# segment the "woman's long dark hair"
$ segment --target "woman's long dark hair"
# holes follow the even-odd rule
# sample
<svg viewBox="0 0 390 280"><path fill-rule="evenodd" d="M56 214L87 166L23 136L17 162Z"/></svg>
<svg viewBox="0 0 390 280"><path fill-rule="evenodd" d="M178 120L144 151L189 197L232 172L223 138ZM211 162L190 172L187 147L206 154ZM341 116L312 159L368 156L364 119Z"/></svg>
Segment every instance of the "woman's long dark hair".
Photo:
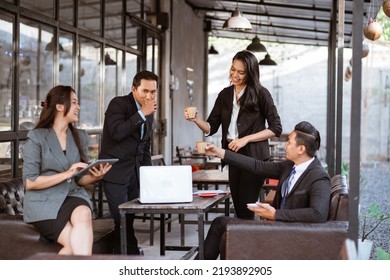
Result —
<svg viewBox="0 0 390 280"><path fill-rule="evenodd" d="M246 50L244 50L239 52L233 57L232 61L239 60L243 62L246 68L246 89L245 93L239 100L240 105L243 110L247 110L249 111L254 110L258 110L257 104L259 99L259 93L262 87L259 80L260 75L259 70L259 66L258 61L254 54Z"/></svg>
<svg viewBox="0 0 390 280"><path fill-rule="evenodd" d="M44 102L41 103L43 108L38 122L34 128L52 128L54 123L55 116L57 111L55 106L58 104L64 105L64 115L66 116L70 110L71 104L71 93L75 92L73 88L69 86L59 85L52 88L48 93ZM82 147L80 138L77 129L71 124L68 125L72 133L73 137L78 149L80 156L82 162L87 162L87 160Z"/></svg>

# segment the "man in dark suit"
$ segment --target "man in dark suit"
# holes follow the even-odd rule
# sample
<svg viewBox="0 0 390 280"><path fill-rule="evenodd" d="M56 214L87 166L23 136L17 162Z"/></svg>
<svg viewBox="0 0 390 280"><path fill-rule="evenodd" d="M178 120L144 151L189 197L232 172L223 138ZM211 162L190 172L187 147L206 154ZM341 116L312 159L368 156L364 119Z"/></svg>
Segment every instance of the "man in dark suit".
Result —
<svg viewBox="0 0 390 280"><path fill-rule="evenodd" d="M142 71L134 76L132 87L132 92L126 96L119 96L112 99L106 111L103 132L101 150L99 158L117 158L120 160L112 165L111 170L103 177L103 189L107 199L110 211L115 223L115 234L116 238L115 243L114 250L116 254L120 254L120 216L118 206L123 203L139 197L139 167L145 165L151 165L151 156L150 147L153 118L153 114L157 109L157 103L155 99L158 87L158 76L151 72L147 71ZM127 215L127 254L140 254L137 240L135 236L133 227L134 215Z"/></svg>
<svg viewBox="0 0 390 280"><path fill-rule="evenodd" d="M293 132L291 132L286 143L286 161L278 162L269 162L258 160L210 145L206 146L206 154L210 156L215 156L221 158L228 164L235 165L249 172L259 174L265 177L279 180L276 194L272 205L257 202L252 205L248 205L248 208L263 219L290 222L298 222L321 223L325 222L328 216L330 199L331 188L330 177L314 154L320 148L320 133L309 123L304 121L296 125ZM228 217L218 217L213 222L210 228L205 241L205 259L216 259L220 253L224 260L225 234L227 224L234 218Z"/></svg>

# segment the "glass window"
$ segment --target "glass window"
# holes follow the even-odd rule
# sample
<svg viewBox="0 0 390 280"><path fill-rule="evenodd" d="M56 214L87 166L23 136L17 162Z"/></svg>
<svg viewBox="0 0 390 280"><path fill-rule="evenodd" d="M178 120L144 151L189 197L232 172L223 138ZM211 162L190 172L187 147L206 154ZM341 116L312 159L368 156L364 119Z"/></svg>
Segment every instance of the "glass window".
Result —
<svg viewBox="0 0 390 280"><path fill-rule="evenodd" d="M13 81L13 70L12 64L13 60L12 58L14 54L13 51L13 29L14 24L13 21L13 17L2 13L0 13L0 35L1 33L0 40L0 98L0 131L7 131L11 130L11 121L13 113L12 111L13 105L12 95Z"/></svg>
<svg viewBox="0 0 390 280"><path fill-rule="evenodd" d="M122 62L123 52L117 50L113 48L105 48L105 66L104 71L105 75L104 82L104 113L109 103L113 97L117 96L122 95L122 91L123 87L122 82L123 73L122 68Z"/></svg>
<svg viewBox="0 0 390 280"><path fill-rule="evenodd" d="M32 11L40 13L53 18L54 16L54 0L42 0L38 1L24 0L20 0L20 5L25 8L32 10Z"/></svg>
<svg viewBox="0 0 390 280"><path fill-rule="evenodd" d="M101 1L91 0L82 0L84 1L79 1L78 12L79 21L78 22L78 27L86 30L98 35L101 35Z"/></svg>
<svg viewBox="0 0 390 280"><path fill-rule="evenodd" d="M105 38L107 38L117 42L123 44L122 27L122 2L120 1L110 2L112 1L106 1L106 5L105 26Z"/></svg>
<svg viewBox="0 0 390 280"><path fill-rule="evenodd" d="M75 20L74 19L74 9L73 0L63 0L59 1L59 20L66 22L71 25L74 25Z"/></svg>
<svg viewBox="0 0 390 280"><path fill-rule="evenodd" d="M53 86L53 36L54 32L53 28L34 22L22 19L20 25L20 53L19 92L19 114L20 122L29 121L35 122L39 117L41 108L40 105L48 92Z"/></svg>
<svg viewBox="0 0 390 280"><path fill-rule="evenodd" d="M133 79L137 71L137 56L133 54L129 53L126 53L126 88L126 93L130 93L131 91L131 90Z"/></svg>
<svg viewBox="0 0 390 280"><path fill-rule="evenodd" d="M138 44L137 37L138 39L138 34L140 34L140 28L135 24L127 17L126 24L126 46L136 49L138 48Z"/></svg>
<svg viewBox="0 0 390 280"><path fill-rule="evenodd" d="M11 161L12 150L13 148L12 142L0 142L0 180L3 179L12 178Z"/></svg>
<svg viewBox="0 0 390 280"><path fill-rule="evenodd" d="M93 127L100 127L101 125L100 117L101 113L100 104L100 95L101 87L100 89L101 65L101 44L84 38L80 38L79 46L80 62L79 84L80 86L78 94L81 108L80 113L80 127L86 128Z"/></svg>
<svg viewBox="0 0 390 280"><path fill-rule="evenodd" d="M159 41L152 37L149 37L147 43L147 70L151 71L157 75L159 76L158 62L159 56L158 58L159 50Z"/></svg>
<svg viewBox="0 0 390 280"><path fill-rule="evenodd" d="M74 63L73 58L73 48L75 39L73 34L71 34L64 32L60 32L59 42L61 47L59 48L63 50L59 52L59 73L58 77L59 81L59 84L68 85L74 87L73 74L73 67Z"/></svg>

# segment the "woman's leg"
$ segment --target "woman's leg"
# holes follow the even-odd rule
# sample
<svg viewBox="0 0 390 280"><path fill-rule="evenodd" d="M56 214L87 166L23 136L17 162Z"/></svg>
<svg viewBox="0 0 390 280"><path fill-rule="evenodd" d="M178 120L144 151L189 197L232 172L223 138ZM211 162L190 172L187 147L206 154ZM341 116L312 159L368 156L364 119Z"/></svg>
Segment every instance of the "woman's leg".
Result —
<svg viewBox="0 0 390 280"><path fill-rule="evenodd" d="M234 206L235 210L236 217L242 219L254 219L254 213L247 208L247 203L253 203L259 200L260 189L264 182L264 178L252 173L244 171L236 167L231 165L229 168L229 183Z"/></svg>
<svg viewBox="0 0 390 280"><path fill-rule="evenodd" d="M58 254L88 255L92 254L93 237L92 220L92 216L91 209L86 206L82 205L77 207L76 207L72 213L70 220L66 225L58 238L57 242L64 246Z"/></svg>

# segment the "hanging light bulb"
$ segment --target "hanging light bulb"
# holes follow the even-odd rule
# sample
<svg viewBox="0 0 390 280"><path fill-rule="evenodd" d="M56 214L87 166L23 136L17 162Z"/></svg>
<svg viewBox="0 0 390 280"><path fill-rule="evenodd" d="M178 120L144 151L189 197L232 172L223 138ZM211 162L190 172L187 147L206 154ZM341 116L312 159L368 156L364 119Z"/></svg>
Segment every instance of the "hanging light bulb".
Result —
<svg viewBox="0 0 390 280"><path fill-rule="evenodd" d="M265 56L265 58L259 62L259 65L273 66L278 64L273 60L271 58L269 54L267 53Z"/></svg>
<svg viewBox="0 0 390 280"><path fill-rule="evenodd" d="M224 29L243 30L251 30L252 28L252 26L248 19L246 19L242 14L240 10L239 12L238 5L238 0L237 1L237 3L235 11L232 13L231 17L226 20L223 26Z"/></svg>

